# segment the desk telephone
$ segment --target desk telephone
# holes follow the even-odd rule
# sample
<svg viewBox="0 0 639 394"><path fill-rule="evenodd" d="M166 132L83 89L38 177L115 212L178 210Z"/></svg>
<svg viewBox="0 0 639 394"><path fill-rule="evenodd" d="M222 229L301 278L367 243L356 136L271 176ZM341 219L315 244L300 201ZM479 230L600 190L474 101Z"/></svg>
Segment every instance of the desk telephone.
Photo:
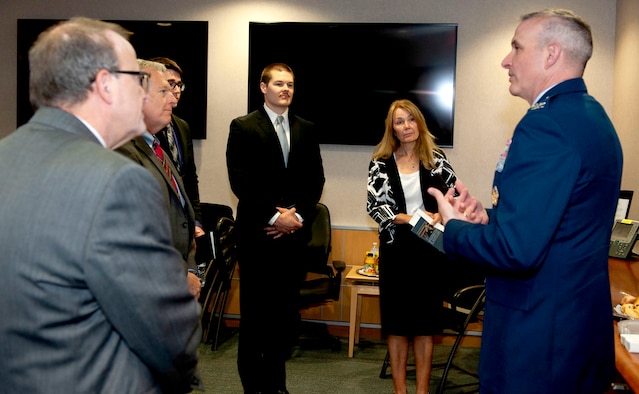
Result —
<svg viewBox="0 0 639 394"><path fill-rule="evenodd" d="M636 221L628 219L620 219L616 220L612 231L610 243L609 256L612 257L625 259L629 256L637 239L639 228L639 221Z"/></svg>

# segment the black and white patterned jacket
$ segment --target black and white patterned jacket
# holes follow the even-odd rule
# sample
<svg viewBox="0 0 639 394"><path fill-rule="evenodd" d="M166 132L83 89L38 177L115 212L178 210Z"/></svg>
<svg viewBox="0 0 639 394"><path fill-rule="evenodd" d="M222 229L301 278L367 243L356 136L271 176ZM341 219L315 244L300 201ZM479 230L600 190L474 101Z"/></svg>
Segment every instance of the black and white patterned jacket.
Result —
<svg viewBox="0 0 639 394"><path fill-rule="evenodd" d="M406 212L406 202L394 156L387 159L375 159L370 162L367 189L367 212L379 225L379 235L381 243L393 243L396 225L392 223L397 214ZM435 150L433 152L436 168L429 170L422 165L420 167L420 183L422 191L422 197L426 210L430 212L437 212L437 205L435 199L426 192L429 187L436 187L445 193L448 188L452 188L457 178L453 169L443 152Z"/></svg>

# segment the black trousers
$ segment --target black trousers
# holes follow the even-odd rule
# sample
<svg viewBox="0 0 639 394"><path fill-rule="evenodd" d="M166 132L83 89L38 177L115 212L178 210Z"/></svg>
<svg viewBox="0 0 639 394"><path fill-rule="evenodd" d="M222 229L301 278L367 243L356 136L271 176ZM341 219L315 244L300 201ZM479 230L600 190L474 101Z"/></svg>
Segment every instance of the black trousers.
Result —
<svg viewBox="0 0 639 394"><path fill-rule="evenodd" d="M238 252L240 279L240 324L238 354L238 370L245 393L268 393L286 389L286 379L285 362L289 357L298 332L297 327L299 320L299 291L303 273L303 262L300 261L303 248L296 240L285 236L277 240L266 239L261 242L249 242L245 244L240 241Z"/></svg>

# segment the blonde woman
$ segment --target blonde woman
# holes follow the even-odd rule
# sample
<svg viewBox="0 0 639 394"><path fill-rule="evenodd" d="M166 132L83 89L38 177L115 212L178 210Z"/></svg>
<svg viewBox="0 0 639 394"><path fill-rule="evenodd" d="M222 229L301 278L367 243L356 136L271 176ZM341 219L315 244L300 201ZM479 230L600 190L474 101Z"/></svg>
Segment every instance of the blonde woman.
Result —
<svg viewBox="0 0 639 394"><path fill-rule="evenodd" d="M456 175L442 150L436 146L433 135L429 132L423 115L415 104L408 100L397 100L391 104L385 123L385 134L377 146L369 166L367 212L379 224L380 250L380 300L382 333L387 340L395 394L406 394L406 368L410 341L412 340L416 366L416 378L417 394L427 394L429 385L433 348L433 335L441 332L441 309L440 272L447 261L444 255L411 232L410 219L417 210L423 210L437 221L440 220L435 199L425 191L430 187L435 187L444 192L455 185Z"/></svg>

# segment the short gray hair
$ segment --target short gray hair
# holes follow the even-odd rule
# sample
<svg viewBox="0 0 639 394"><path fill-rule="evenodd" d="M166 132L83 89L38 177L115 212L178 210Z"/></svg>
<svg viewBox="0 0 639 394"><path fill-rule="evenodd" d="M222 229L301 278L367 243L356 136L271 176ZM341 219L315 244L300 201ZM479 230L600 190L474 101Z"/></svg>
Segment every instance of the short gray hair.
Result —
<svg viewBox="0 0 639 394"><path fill-rule="evenodd" d="M99 70L117 70L119 66L117 55L112 41L106 34L109 30L116 33L128 40L131 33L117 24L81 17L76 17L53 26L41 33L29 51L30 80L29 85L30 101L34 107L72 105L85 100Z"/></svg>
<svg viewBox="0 0 639 394"><path fill-rule="evenodd" d="M140 68L140 70L149 69L153 69L159 72L160 72L163 76L166 71L166 66L158 62L142 59L137 59L138 64ZM152 75L149 79L149 86L154 85L155 80L154 82Z"/></svg>
<svg viewBox="0 0 639 394"><path fill-rule="evenodd" d="M162 73L166 72L166 67L162 64L158 62L142 59L137 59L138 64L141 70L145 69L150 68L154 69Z"/></svg>
<svg viewBox="0 0 639 394"><path fill-rule="evenodd" d="M543 18L544 22L542 31L539 37L539 45L544 46L549 44L554 41L559 42L571 60L578 66L585 70L586 64L592 55L593 48L592 33L591 28L587 22L569 10L554 8L550 8L544 10L527 14L520 19L523 21L534 18Z"/></svg>

